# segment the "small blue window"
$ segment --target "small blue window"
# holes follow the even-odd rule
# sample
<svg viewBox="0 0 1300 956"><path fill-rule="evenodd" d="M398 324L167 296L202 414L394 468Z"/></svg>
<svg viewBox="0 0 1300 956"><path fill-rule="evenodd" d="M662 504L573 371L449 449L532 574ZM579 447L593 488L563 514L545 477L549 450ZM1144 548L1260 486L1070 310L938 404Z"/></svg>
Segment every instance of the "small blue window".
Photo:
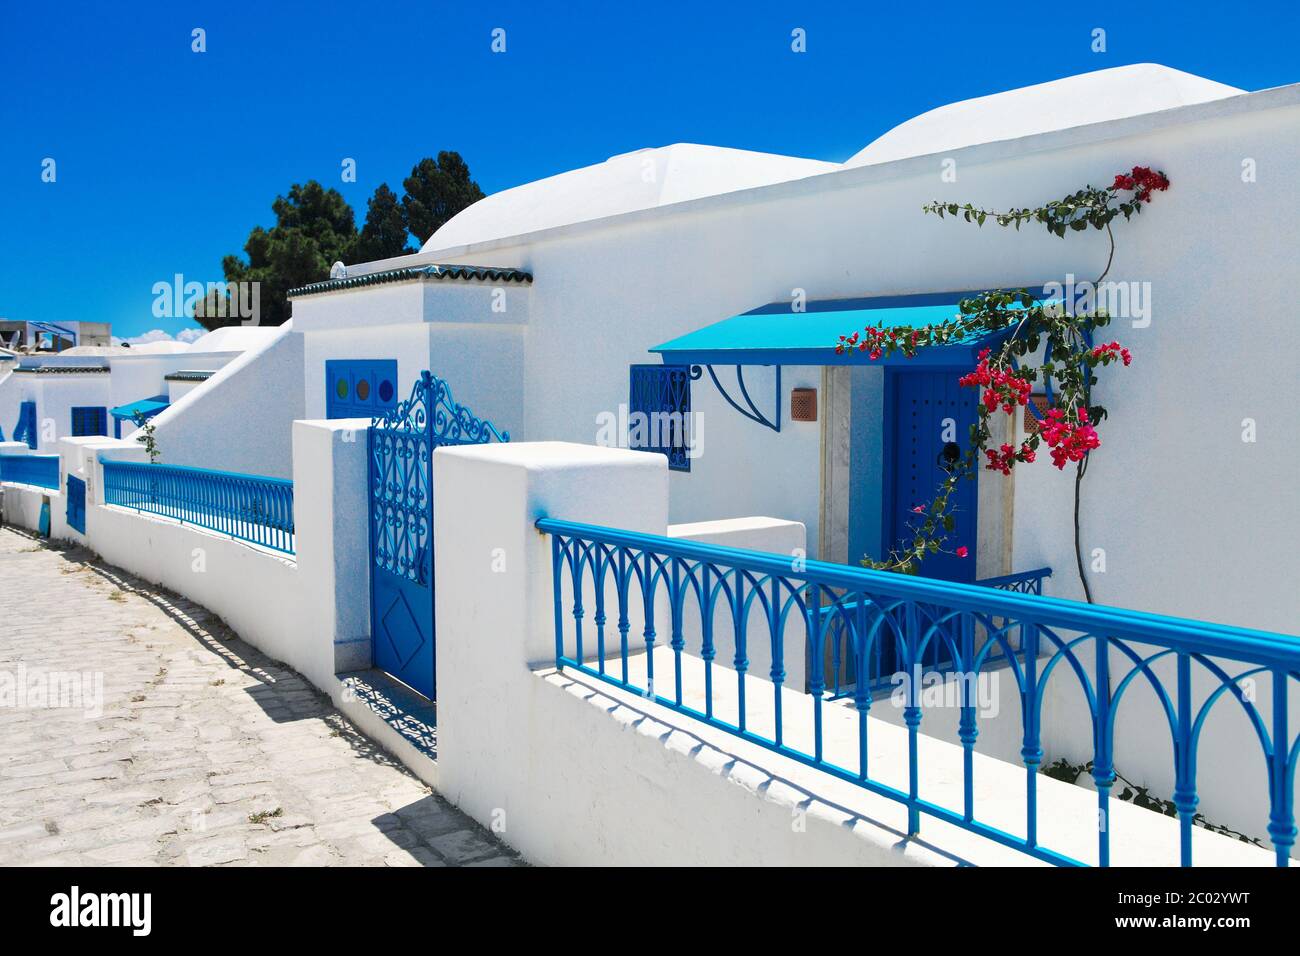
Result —
<svg viewBox="0 0 1300 956"><path fill-rule="evenodd" d="M107 407L72 407L71 416L72 436L107 436Z"/></svg>
<svg viewBox="0 0 1300 956"><path fill-rule="evenodd" d="M25 401L20 404L19 419L14 431L14 440L27 443L30 449L36 450L37 446L36 419L36 406L34 401Z"/></svg>
<svg viewBox="0 0 1300 956"><path fill-rule="evenodd" d="M691 468L691 424L690 371L687 365L646 365L631 365L628 431L629 448L658 452L667 456L670 470L690 472Z"/></svg>
<svg viewBox="0 0 1300 956"><path fill-rule="evenodd" d="M325 364L326 374L326 418L374 418L394 407L397 393L397 361L393 359L379 360L327 360Z"/></svg>

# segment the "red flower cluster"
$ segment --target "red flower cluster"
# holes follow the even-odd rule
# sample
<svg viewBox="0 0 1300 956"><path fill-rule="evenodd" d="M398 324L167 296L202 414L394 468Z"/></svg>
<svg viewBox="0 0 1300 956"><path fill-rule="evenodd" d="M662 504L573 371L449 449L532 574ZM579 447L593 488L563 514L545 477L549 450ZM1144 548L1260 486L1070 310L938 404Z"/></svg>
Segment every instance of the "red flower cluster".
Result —
<svg viewBox="0 0 1300 956"><path fill-rule="evenodd" d="M1036 456L1034 449L1025 441L1018 449L1011 445L1005 443L1001 445L999 450L986 449L985 454L988 459L986 466L988 470L1000 471L1003 475L1009 475L1013 466L1016 461L1031 463L1035 460Z"/></svg>
<svg viewBox="0 0 1300 956"><path fill-rule="evenodd" d="M1149 203L1152 190L1164 191L1168 189L1170 183L1163 173L1151 170L1149 167L1135 166L1130 174L1117 174L1111 189L1135 191L1135 198L1139 201Z"/></svg>
<svg viewBox="0 0 1300 956"><path fill-rule="evenodd" d="M878 359L884 354L885 344L897 347L905 336L897 329L879 329L874 325L868 325L865 334L856 331L850 336L840 336L840 341L835 347L835 351L841 355L848 351L866 352L868 359ZM912 332L911 343L915 344L920 336L920 332Z"/></svg>
<svg viewBox="0 0 1300 956"><path fill-rule="evenodd" d="M987 411L992 412L1000 405L1005 413L1012 414L1017 406L1024 406L1029 401L1031 386L1028 380L1017 376L1009 371L998 368L990 368L988 361L990 350L986 348L980 352L976 369L959 380L959 385L966 387L982 387L986 389L982 399Z"/></svg>
<svg viewBox="0 0 1300 956"><path fill-rule="evenodd" d="M1077 423L1066 420L1065 413L1059 408L1050 408L1041 427L1042 436L1052 450L1051 454L1055 467L1063 470L1067 462L1080 462L1091 450L1100 446L1100 439L1089 421L1086 408L1081 407L1076 411Z"/></svg>
<svg viewBox="0 0 1300 956"><path fill-rule="evenodd" d="M1094 348L1091 353L1094 358L1103 359L1109 356L1114 356L1120 358L1124 366L1130 366L1132 358L1130 351L1126 348L1122 347L1116 340L1111 342Z"/></svg>
<svg viewBox="0 0 1300 956"><path fill-rule="evenodd" d="M865 333L855 332L848 336L840 336L835 350L838 355L853 350L867 352L869 359L875 360L881 357L887 345L897 349L906 340L914 347L924 338L920 330L894 329L879 329L873 326L865 328Z"/></svg>

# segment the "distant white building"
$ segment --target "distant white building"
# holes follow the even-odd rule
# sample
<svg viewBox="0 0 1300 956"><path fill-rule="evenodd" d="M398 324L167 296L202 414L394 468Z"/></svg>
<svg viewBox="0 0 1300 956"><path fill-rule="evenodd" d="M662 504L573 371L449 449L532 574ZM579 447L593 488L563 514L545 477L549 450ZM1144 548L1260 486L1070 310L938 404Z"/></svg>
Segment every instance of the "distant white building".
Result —
<svg viewBox="0 0 1300 956"><path fill-rule="evenodd" d="M0 361L0 434L5 439L22 441L34 450L52 451L61 437L91 435L128 436L137 429L133 419L137 412L149 419L165 410L197 383L251 349L256 350L277 336L277 330L234 326L207 333L193 342L161 341L127 347L108 345L75 345L57 353L14 354L9 362ZM195 373L181 380L170 377L183 370Z"/></svg>

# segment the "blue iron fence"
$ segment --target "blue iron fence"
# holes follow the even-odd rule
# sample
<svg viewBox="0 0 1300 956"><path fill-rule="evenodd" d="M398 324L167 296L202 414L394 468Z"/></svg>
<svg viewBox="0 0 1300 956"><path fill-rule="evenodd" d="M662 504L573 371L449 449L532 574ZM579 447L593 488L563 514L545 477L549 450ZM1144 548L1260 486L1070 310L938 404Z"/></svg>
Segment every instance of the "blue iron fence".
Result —
<svg viewBox="0 0 1300 956"><path fill-rule="evenodd" d="M105 503L168 517L290 554L294 553L293 481L289 480L188 467L109 460L103 463Z"/></svg>
<svg viewBox="0 0 1300 956"><path fill-rule="evenodd" d="M59 455L0 455L0 481L27 484L54 490L59 489Z"/></svg>
<svg viewBox="0 0 1300 956"><path fill-rule="evenodd" d="M536 527L551 536L557 667L575 669L906 806L910 834L919 833L922 813L1059 866L1083 863L1040 843L1037 799L1044 690L1056 673L1074 674L1091 716L1099 820L1109 820L1117 709L1134 682L1152 689L1172 737L1182 865L1192 864L1192 830L1197 804L1197 749L1209 713L1223 698L1235 699L1255 732L1267 769L1269 808L1266 827L1280 866L1286 866L1296 838L1293 797L1300 738L1288 725L1288 694L1300 674L1300 641L1296 637L1089 605L1006 589L1042 586L1000 580L997 587L958 584L812 561L794 563L781 556L543 518ZM918 674L932 645L939 644L961 674L958 733L963 751L962 807L946 807L921 798L918 741L923 714L921 680L904 681L903 719L908 736L907 789L885 784L868 773L868 715L873 699L867 665L880 643L890 643L900 672ZM1020 694L1026 779L1024 835L1015 834L976 819L973 752L979 734L973 678L997 658ZM824 752L823 709L831 705L823 668L811 667L807 698L784 696L786 628L800 628L812 662L824 660L835 622L848 633L859 669L851 702L857 713L856 755L837 763ZM769 699L758 701L771 735L755 731L759 711L746 705L748 650L757 640L771 653ZM688 607L700 616L703 706L697 707L701 686L683 686L684 624ZM788 743L783 706L793 698L811 710L811 732L803 749ZM654 650L666 626L674 674L656 679ZM1098 827L1097 863L1110 863L1110 827ZM644 688L629 679L629 657L643 650ZM728 694L724 715L717 682L735 680L734 704ZM733 674L715 674L715 658L730 653ZM1193 672L1213 689L1193 695ZM759 634L748 634L753 609L763 626ZM1160 672L1173 670L1170 688ZM721 611L724 627L713 626Z"/></svg>
<svg viewBox="0 0 1300 956"><path fill-rule="evenodd" d="M895 648L886 641L874 642L864 667L860 667L856 656L855 635L850 622L854 621L858 602L850 598L844 598L835 604L826 604L816 609L829 651L826 689L833 701L856 693L859 681L865 679L869 690L874 692L890 686L892 678L899 670ZM1042 594L1042 580L1052 574L1050 567L975 581L976 585L1019 593ZM935 641L926 647L919 660L923 672L949 673L954 669L954 662L942 641ZM986 663L991 664L1005 660L1007 654L999 643L989 653ZM1014 652L1021 652L1016 634L1008 635L1006 645Z"/></svg>

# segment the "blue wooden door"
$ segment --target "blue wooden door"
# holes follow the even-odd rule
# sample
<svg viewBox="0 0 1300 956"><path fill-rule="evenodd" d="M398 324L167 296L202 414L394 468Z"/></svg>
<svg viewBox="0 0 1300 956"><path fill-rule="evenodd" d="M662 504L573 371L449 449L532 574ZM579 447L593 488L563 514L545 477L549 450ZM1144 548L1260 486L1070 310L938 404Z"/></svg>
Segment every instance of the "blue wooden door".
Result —
<svg viewBox="0 0 1300 956"><path fill-rule="evenodd" d="M892 493L886 497L886 547L895 546L922 517L911 510L918 506L929 506L946 474L945 465L954 453L964 456L970 445L969 427L977 420L975 390L958 387L959 371L906 371L892 374L892 462L886 462ZM919 569L920 575L943 580L968 583L975 581L977 498L977 481L961 479L952 498L956 528L945 544L945 551L927 556ZM951 552L964 545L968 555L961 559Z"/></svg>
<svg viewBox="0 0 1300 956"><path fill-rule="evenodd" d="M81 533L85 534L85 514L86 508L85 499L86 487L83 480L75 476L69 475L66 480L67 501L66 508L66 520L69 526Z"/></svg>
<svg viewBox="0 0 1300 956"><path fill-rule="evenodd" d="M375 665L429 698L436 699L435 613L432 454L438 446L508 440L508 436L455 402L447 383L425 371L412 389L410 397L373 422L368 432L369 510L372 657Z"/></svg>

